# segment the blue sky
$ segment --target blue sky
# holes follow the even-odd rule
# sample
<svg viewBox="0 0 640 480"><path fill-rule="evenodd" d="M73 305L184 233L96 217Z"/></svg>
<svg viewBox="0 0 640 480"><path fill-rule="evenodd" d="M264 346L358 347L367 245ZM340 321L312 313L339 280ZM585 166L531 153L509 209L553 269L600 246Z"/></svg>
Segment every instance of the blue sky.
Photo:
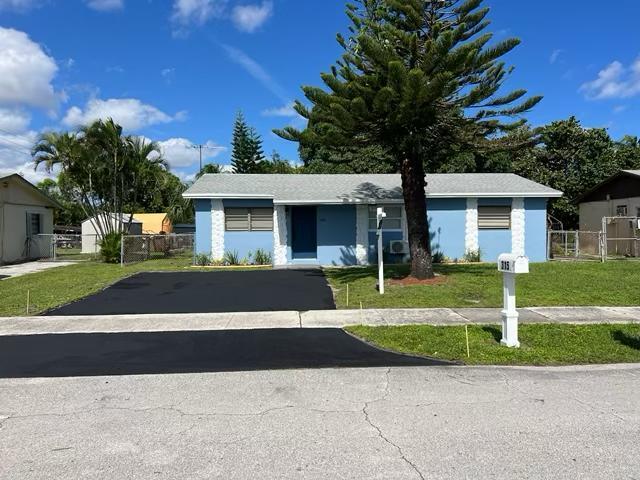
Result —
<svg viewBox="0 0 640 480"><path fill-rule="evenodd" d="M186 180L197 170L197 153L189 146L206 143L206 161L229 163L232 122L239 108L262 136L268 155L275 149L288 159L297 160L297 146L273 136L271 129L301 122L290 110L290 101L301 97L300 84L320 84L319 73L326 70L340 54L334 35L347 27L343 0L0 0L0 174L18 170L33 181L44 176L31 170L27 151L39 132L48 129L68 129L97 117L114 116L129 132L160 141L173 170ZM523 42L506 60L517 67L506 88L525 88L546 98L528 117L534 126L575 114L587 127L606 127L616 139L624 134L639 135L640 79L640 34L635 24L640 12L638 0L619 0L612 9L594 0L575 1L539 0L534 3L509 0L487 0L496 38L519 37Z"/></svg>

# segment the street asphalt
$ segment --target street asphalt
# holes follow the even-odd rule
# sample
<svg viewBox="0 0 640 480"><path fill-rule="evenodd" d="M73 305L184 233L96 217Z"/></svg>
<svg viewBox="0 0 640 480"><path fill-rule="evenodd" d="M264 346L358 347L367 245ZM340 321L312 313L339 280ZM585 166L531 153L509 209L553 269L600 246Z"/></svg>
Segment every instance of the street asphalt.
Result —
<svg viewBox="0 0 640 480"><path fill-rule="evenodd" d="M241 330L233 331L191 331L106 334L102 333L51 335L0 336L0 378L151 374L261 370L274 369L337 367L423 366L448 364L442 361L387 352L373 347L349 335L340 329L298 329Z"/></svg>
<svg viewBox="0 0 640 480"><path fill-rule="evenodd" d="M640 469L638 442L640 435L640 365L613 367L543 368L495 368L423 367L285 370L161 375L0 380L0 480L87 479L355 479L638 479Z"/></svg>
<svg viewBox="0 0 640 480"><path fill-rule="evenodd" d="M138 274L118 282L102 291L67 305L49 311L46 315L101 315L198 313L221 312L238 312L330 310L336 309L332 292L321 269L303 269L299 270L268 270L209 272L147 272Z"/></svg>

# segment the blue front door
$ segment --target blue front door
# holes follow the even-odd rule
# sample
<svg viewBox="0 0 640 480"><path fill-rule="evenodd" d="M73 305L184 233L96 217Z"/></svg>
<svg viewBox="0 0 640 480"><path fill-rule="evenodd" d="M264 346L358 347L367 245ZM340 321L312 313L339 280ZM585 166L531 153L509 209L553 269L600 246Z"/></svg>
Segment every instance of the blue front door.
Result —
<svg viewBox="0 0 640 480"><path fill-rule="evenodd" d="M317 212L316 207L293 207L291 219L292 225L292 255L293 259L317 259Z"/></svg>

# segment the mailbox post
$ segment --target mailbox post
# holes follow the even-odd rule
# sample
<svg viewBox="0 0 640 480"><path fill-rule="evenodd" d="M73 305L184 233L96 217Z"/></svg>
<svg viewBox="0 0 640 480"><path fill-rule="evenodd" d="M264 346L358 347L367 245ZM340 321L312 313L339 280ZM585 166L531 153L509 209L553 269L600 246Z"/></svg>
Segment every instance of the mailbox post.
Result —
<svg viewBox="0 0 640 480"><path fill-rule="evenodd" d="M384 275L383 252L383 222L386 215L383 208L379 207L377 210L377 241L378 263L378 288L381 295L383 295L385 287L384 284Z"/></svg>
<svg viewBox="0 0 640 480"><path fill-rule="evenodd" d="M502 337L501 344L513 348L519 348L520 344L518 338L518 321L519 315L516 308L516 275L529 273L529 261L527 257L510 254L501 254L498 259L498 270L503 273L503 295L504 307L502 311Z"/></svg>

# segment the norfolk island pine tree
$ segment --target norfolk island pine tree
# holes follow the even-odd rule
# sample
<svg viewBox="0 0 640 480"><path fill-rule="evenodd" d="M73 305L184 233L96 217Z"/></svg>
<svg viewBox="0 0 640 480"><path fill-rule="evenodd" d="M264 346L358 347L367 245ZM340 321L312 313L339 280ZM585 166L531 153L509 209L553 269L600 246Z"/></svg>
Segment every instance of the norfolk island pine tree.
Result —
<svg viewBox="0 0 640 480"><path fill-rule="evenodd" d="M521 127L527 123L520 116L536 105L542 97L525 98L527 91L519 89L501 96L498 92L512 69L499 59L521 43L517 38L491 43L492 34L484 32L490 23L487 19L489 9L482 6L482 0L358 0L353 4L348 4L346 12L351 21L348 39L339 34L336 39L345 52L328 73L320 75L327 89L305 86L303 92L311 107L296 101L295 110L309 122L303 131L290 127L274 132L284 138L299 142L301 146L321 145L338 149L348 145L379 144L390 153L401 176L408 227L411 261L411 276L424 280L434 276L428 228L425 171L430 168L429 159L436 158L444 143L451 140L480 149L493 150L516 148L532 140L523 138Z"/></svg>

